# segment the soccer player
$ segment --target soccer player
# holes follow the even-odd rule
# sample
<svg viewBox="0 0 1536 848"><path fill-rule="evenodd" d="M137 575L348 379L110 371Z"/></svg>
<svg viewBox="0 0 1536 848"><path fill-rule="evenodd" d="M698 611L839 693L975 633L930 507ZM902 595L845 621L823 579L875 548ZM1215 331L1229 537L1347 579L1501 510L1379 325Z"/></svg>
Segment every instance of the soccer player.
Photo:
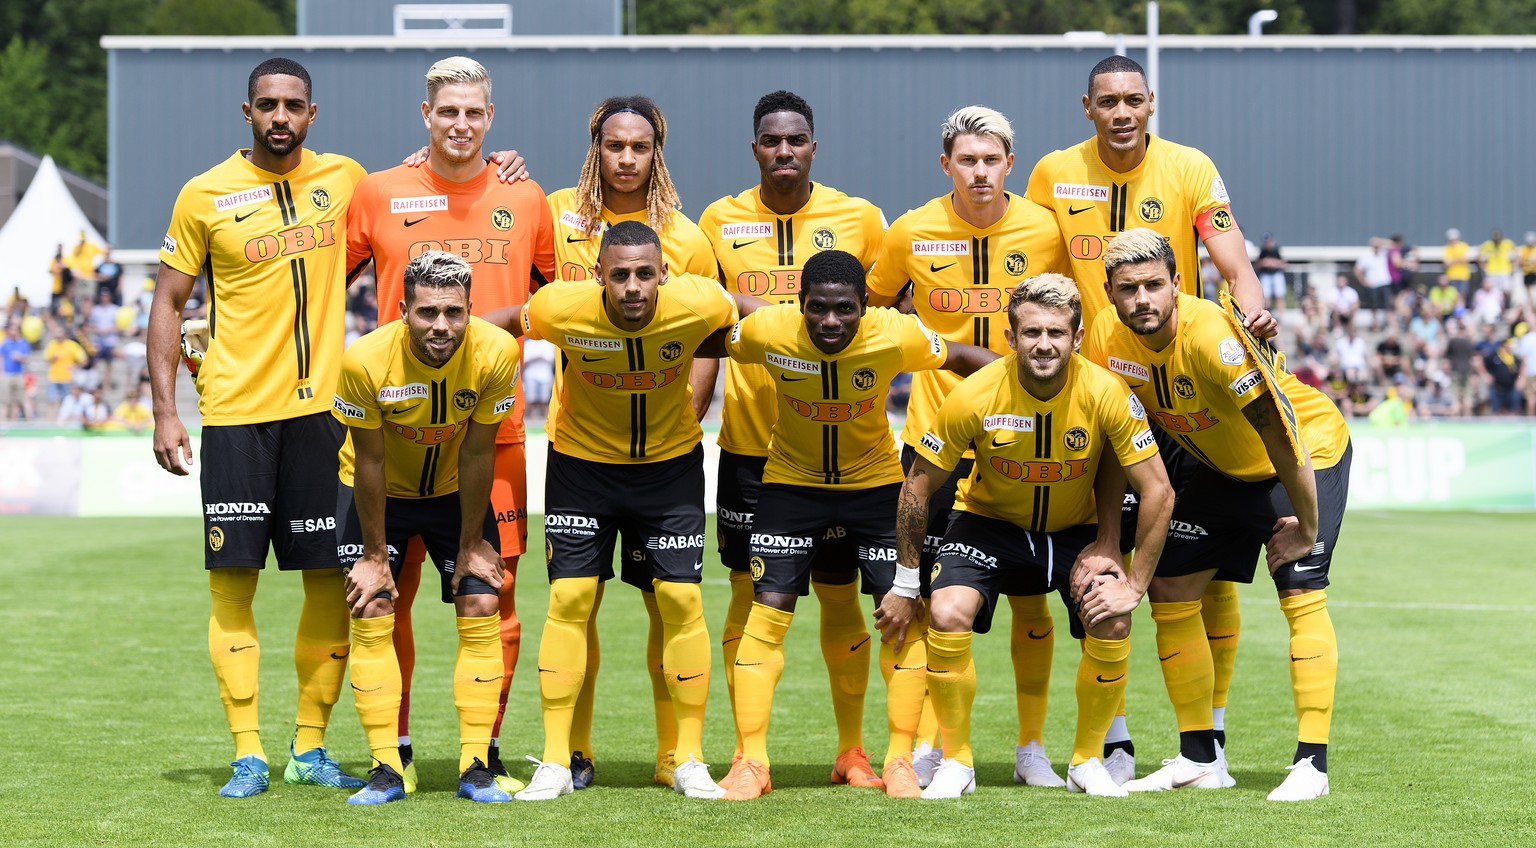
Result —
<svg viewBox="0 0 1536 848"><path fill-rule="evenodd" d="M712 243L725 290L778 303L794 303L799 293L802 266L815 253L835 248L853 254L867 270L877 258L885 227L883 214L872 204L810 180L816 146L813 110L801 97L782 89L763 96L754 107L752 151L760 172L759 185L716 201L701 215L700 226ZM723 564L730 569L731 596L721 642L728 689L734 690L734 662L754 596L748 561L749 538L778 404L771 374L763 367L729 360L726 365L725 394L718 443L720 450L717 511L718 550ZM813 569L811 584L821 605L821 639L839 737L832 782L872 787L881 785L862 747L863 707L869 672L868 631L850 574L823 574ZM713 376L707 381L697 378L694 385L713 387ZM742 743L738 727L737 754Z"/></svg>
<svg viewBox="0 0 1536 848"><path fill-rule="evenodd" d="M252 69L243 110L254 144L186 183L178 197L161 253L147 341L155 423L154 450L159 465L173 474L186 475L192 462L191 441L176 412L175 383L180 351L181 312L199 273L209 289L209 344L196 380L203 423L201 487L205 521L205 559L212 597L208 645L235 748L234 773L219 794L244 798L267 790L267 758L259 738L257 690L260 649L251 605L270 546L281 570L302 570L305 596L294 644L300 700L285 782L356 788L364 782L343 772L324 749L324 733L346 669L348 638L343 585L334 547L334 479L343 429L328 413L343 350L346 212L363 169L349 158L304 150L303 141L317 113L308 72L293 60L272 57Z"/></svg>
<svg viewBox="0 0 1536 848"><path fill-rule="evenodd" d="M1054 215L1035 203L1006 191L1005 182L1014 162L1012 126L1003 114L984 106L967 106L949 115L941 129L940 167L953 182L953 190L898 218L890 227L869 280L872 304L891 305L911 282L913 307L924 323L949 341L965 341L1004 354L1012 352L1005 337L1004 314L1012 288L1026 275L1069 270L1065 249ZM1043 593L1022 592L1005 584L1013 612L1012 649L1019 723L1014 780L1036 786L1064 786L1043 750L1042 739L1054 643L1054 623ZM914 373L912 392L901 436L903 469L909 469L917 456L917 444L930 427L945 396L961 382L957 375L937 371ZM974 456L968 449L947 481L930 497L928 528L921 569L931 568L938 543L947 528L958 482L971 474ZM926 786L942 755L924 740L912 756L920 783Z"/></svg>
<svg viewBox="0 0 1536 848"><path fill-rule="evenodd" d="M1066 583L1083 562L1097 563L1098 581L1078 599L1074 628L1085 642L1077 676L1078 722L1066 787L1102 797L1127 794L1103 768L1101 742L1122 698L1128 666L1130 614L1141 598L1161 551L1173 498L1144 410L1118 378L1073 353L1082 336L1078 287L1066 276L1047 273L1020 282L1010 294L1005 337L1014 353L980 370L950 392L922 440L901 491L897 516L898 564L913 569L920 563L932 494L947 480L969 445L976 451L972 473L958 486L954 512L932 568L931 620L927 638L927 682L943 735L946 755L922 798L956 798L976 788L969 729L977 681L971 647L973 632L988 632L1000 587L1034 585L1028 594L1043 595ZM1135 555L1127 571L1119 568L1120 497L1127 479L1143 498L1144 508L1136 528ZM1120 475L1106 454L1125 468Z"/></svg>
<svg viewBox="0 0 1536 848"><path fill-rule="evenodd" d="M710 674L710 650L700 591L704 538L702 431L692 410L688 374L695 351L706 338L736 321L736 305L715 280L686 274L668 275L657 234L643 223L628 221L612 225L601 238L596 269L601 286L578 280L541 288L521 310L501 310L493 320L554 343L562 352L561 412L554 421L547 479L545 534L551 594L538 660L545 738L544 756L518 800L549 800L573 791L570 742L573 712L586 675L589 625L600 582L613 577L613 550L620 531L641 543L644 561L624 560L620 577L628 584L652 588L663 623L662 666L677 723L673 789L691 798L714 798L723 794L702 762L702 726Z"/></svg>
<svg viewBox="0 0 1536 848"><path fill-rule="evenodd" d="M555 248L561 280L591 279L602 230L624 220L648 224L660 238L663 260L671 271L713 278L718 271L712 247L698 226L679 210L680 201L663 156L668 131L665 117L654 101L642 96L610 97L599 103L589 119L590 144L577 186L550 194L549 205L556 228ZM655 781L670 786L676 723L661 666L662 623L653 593L643 594L650 623L647 641L647 666L651 677L657 729ZM598 636L594 620L588 634L588 666L583 689L576 706L571 736L573 788L586 789L595 778L591 732L595 683L599 665ZM699 358L694 366L709 386L694 385L695 416L702 418L709 404L718 363ZM627 542L621 546L623 557L644 556ZM602 603L601 586L593 611ZM559 411L552 405L549 416L556 417Z"/></svg>
<svg viewBox="0 0 1536 848"><path fill-rule="evenodd" d="M393 644L395 582L410 538L422 537L441 574L443 602L454 604L459 640L453 686L460 727L459 796L478 802L509 802L512 796L497 784L486 763L504 667L500 642L499 587L504 581L500 531L490 506L498 426L513 409L518 371L517 342L503 330L471 316L471 264L458 256L431 249L410 261L403 271L402 319L385 323L345 350L332 413L349 431L340 456L336 509L339 525L336 537L351 611L351 678L357 709L376 763L367 785L348 799L350 804L375 805L405 798L404 765L395 732L402 690L401 673Z"/></svg>
<svg viewBox="0 0 1536 848"><path fill-rule="evenodd" d="M750 566L756 594L736 660L735 713L745 748L726 779L728 800L747 800L771 791L766 739L774 691L784 667L783 643L799 596L808 594L812 565L825 575L862 576L864 593L874 595L883 632L881 663L888 687L888 719L891 736L881 781L889 795L915 798L919 792L910 757L925 688L917 572L897 581L892 519L902 472L884 411L891 376L942 367L968 374L997 357L986 349L961 344L948 345L915 317L884 308L867 312L866 270L854 255L835 249L813 255L804 265L797 305L779 304L754 311L734 329L728 348L731 359L765 367L774 379L777 413L750 539Z"/></svg>
<svg viewBox="0 0 1536 848"><path fill-rule="evenodd" d="M371 258L375 265L380 327L400 318L405 265L425 251L442 250L469 262L476 280L475 315L526 303L531 289L556 276L551 216L541 189L532 179L502 183L482 155L482 147L495 115L490 76L479 62L457 55L434 63L426 73L426 100L421 103L421 116L430 137L425 167L399 166L370 175L359 184L349 215L347 234L348 264L355 276ZM499 551L507 566L500 594L500 637L504 664L498 710L486 764L509 793L521 788L500 762L498 738L508 693L519 653L521 629L515 606L516 567L527 541L526 459L522 391L517 391L514 409L502 421L496 441L495 476L491 492L492 514L500 533ZM410 543L398 585L395 640L403 681L398 733L406 791L414 791L416 781L409 727L410 689L415 657L410 614L426 549L419 538Z"/></svg>
<svg viewBox="0 0 1536 848"><path fill-rule="evenodd" d="M1088 357L1126 378L1159 427L1199 460L1182 477L1166 552L1149 589L1159 657L1180 728L1180 754L1156 772L1124 785L1134 791L1189 787L1222 788L1232 785L1210 718L1215 675L1210 645L1201 623L1202 597L1213 578L1250 583L1261 544L1290 629L1290 667L1300 736L1290 774L1268 797L1272 800L1304 800L1328 794L1327 747L1337 667L1337 643L1326 605L1326 587L1347 497L1351 450L1346 421L1327 397L1261 358L1272 349L1235 327L1216 304L1181 292L1175 254L1167 239L1150 229L1134 228L1119 235L1104 254L1112 311L1100 315L1083 348Z"/></svg>
<svg viewBox="0 0 1536 848"><path fill-rule="evenodd" d="M1148 133L1145 125L1155 110L1155 93L1149 89L1143 67L1128 57L1112 56L1098 62L1090 72L1082 105L1096 135L1070 148L1043 155L1030 175L1026 196L1055 212L1083 299L1084 327L1090 327L1109 301L1100 293L1104 278L1102 254L1114 237L1132 227L1150 227L1170 239L1186 292L1202 297L1197 238L1205 247L1259 337L1273 338L1279 325L1266 308L1262 289L1247 256L1246 244L1232 212L1229 194L1214 164L1203 152ZM1206 599L1205 623L1217 655L1219 728L1223 726L1229 685L1237 651L1240 617L1235 585L1217 580ZM1119 780L1134 777L1134 750L1122 716L1117 719L1106 742L1107 765ZM1161 458L1171 470L1183 466L1179 446L1159 433Z"/></svg>

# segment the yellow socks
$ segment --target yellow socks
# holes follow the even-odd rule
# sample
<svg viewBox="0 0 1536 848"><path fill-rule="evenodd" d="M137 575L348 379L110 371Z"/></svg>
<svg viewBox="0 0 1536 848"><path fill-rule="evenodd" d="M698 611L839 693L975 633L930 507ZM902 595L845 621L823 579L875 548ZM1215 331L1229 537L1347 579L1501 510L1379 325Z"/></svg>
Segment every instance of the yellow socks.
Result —
<svg viewBox="0 0 1536 848"><path fill-rule="evenodd" d="M1326 605L1326 593L1322 589L1279 599L1290 628L1290 664L1293 693L1298 721L1298 738L1302 743L1326 744L1329 738L1338 660L1337 640Z"/></svg>
<svg viewBox="0 0 1536 848"><path fill-rule="evenodd" d="M934 749L940 748L939 739L940 734L937 717L931 695L925 695L921 715L914 739L915 745L926 742Z"/></svg>
<svg viewBox="0 0 1536 848"><path fill-rule="evenodd" d="M1151 603L1152 618L1156 625L1157 654L1180 732L1212 729L1211 695L1214 676L1211 654L1201 615L1201 601L1187 602Z"/></svg>
<svg viewBox="0 0 1536 848"><path fill-rule="evenodd" d="M1236 660L1241 624L1241 617L1237 584L1226 581L1211 581L1202 598L1201 613L1213 662L1214 677L1212 706L1218 714L1225 709ZM1218 731L1223 730L1225 722L1217 721L1214 726Z"/></svg>
<svg viewBox="0 0 1536 848"><path fill-rule="evenodd" d="M915 621L907 630L905 643L898 653L890 643L880 643L880 668L887 687L887 714L889 739L885 762L889 763L900 757L910 757L918 725L923 712L927 682L926 626Z"/></svg>
<svg viewBox="0 0 1536 848"><path fill-rule="evenodd" d="M549 609L541 640L538 661L540 694L545 736L544 761L564 765L569 764L572 716L586 674L588 625L598 591L599 579L592 577L557 578L551 582Z"/></svg>
<svg viewBox="0 0 1536 848"><path fill-rule="evenodd" d="M1013 614L1011 636L1011 651L1014 670L1019 727L1016 745L1023 746L1032 741L1043 741L1043 730L1048 700L1048 686L1051 672L1054 646L1054 624L1045 595L1031 596L1010 596L1009 601Z"/></svg>
<svg viewBox="0 0 1536 848"><path fill-rule="evenodd" d="M229 728L234 737L236 750L235 758L251 755L266 760L259 738L259 722L257 706L258 675L260 651L251 603L256 592L259 570L252 568L217 568L208 571L212 601L212 610L209 622L209 650Z"/></svg>
<svg viewBox="0 0 1536 848"><path fill-rule="evenodd" d="M461 753L459 761L459 772L467 770L475 759L485 763L492 729L496 717L501 681L504 675L500 636L500 621L499 612L488 616L455 618L459 637L453 684L454 700L459 719Z"/></svg>
<svg viewBox="0 0 1536 848"><path fill-rule="evenodd" d="M1092 758L1101 757L1104 738L1122 702L1128 669L1129 639L1107 640L1088 635L1083 642L1083 651L1076 679L1078 717L1071 765L1077 765Z"/></svg>
<svg viewBox="0 0 1536 848"><path fill-rule="evenodd" d="M703 612L700 584L652 581L655 588L654 597L663 626L660 672L670 693L672 709L675 714L675 740L671 745L675 762L685 762L689 756L703 763L702 733L711 667L710 644Z"/></svg>
<svg viewBox="0 0 1536 848"><path fill-rule="evenodd" d="M647 668L651 684L657 743L657 756L671 755L676 751L678 740L678 720L664 667L665 627L660 611L657 596L654 592L641 592L649 620L646 653Z"/></svg>
<svg viewBox="0 0 1536 848"><path fill-rule="evenodd" d="M396 617L392 614L373 618L351 619L351 637L350 675L356 708L374 760L379 764L388 765L398 773L403 771L395 730L400 706L402 679L392 638Z"/></svg>
<svg viewBox="0 0 1536 848"><path fill-rule="evenodd" d="M601 656L597 624L598 611L604 596L604 584L599 581L591 610L586 623L587 648L584 678L573 710L569 744L572 751L581 751L589 758L593 757L593 745L591 737L595 699L595 687L599 669Z"/></svg>
<svg viewBox="0 0 1536 848"><path fill-rule="evenodd" d="M754 602L749 616L735 663L736 679L735 711L738 729L743 741L742 755L769 765L766 743L774 691L784 668L783 640L795 614Z"/></svg>
<svg viewBox="0 0 1536 848"><path fill-rule="evenodd" d="M744 629L754 601L754 586L749 571L730 571L730 598L722 633L722 643L723 665L728 694L734 718L735 692L735 663ZM743 748L739 728L736 733L735 753L739 754Z"/></svg>
<svg viewBox="0 0 1536 848"><path fill-rule="evenodd" d="M349 641L348 609L345 600L344 579L339 568L306 570L302 572L305 595L297 628L294 649L299 691L294 752L301 753L322 746L331 711L339 697L346 671Z"/></svg>
<svg viewBox="0 0 1536 848"><path fill-rule="evenodd" d="M839 585L823 584L812 580L812 588L821 603L821 646L830 679L832 702L839 735L838 754L861 745L865 695L868 686L871 634L860 607L857 581Z"/></svg>
<svg viewBox="0 0 1536 848"><path fill-rule="evenodd" d="M976 675L971 650L972 632L947 633L929 629L927 641L927 668L926 683L943 737L946 756L969 766L974 765L970 741L972 705L976 689Z"/></svg>

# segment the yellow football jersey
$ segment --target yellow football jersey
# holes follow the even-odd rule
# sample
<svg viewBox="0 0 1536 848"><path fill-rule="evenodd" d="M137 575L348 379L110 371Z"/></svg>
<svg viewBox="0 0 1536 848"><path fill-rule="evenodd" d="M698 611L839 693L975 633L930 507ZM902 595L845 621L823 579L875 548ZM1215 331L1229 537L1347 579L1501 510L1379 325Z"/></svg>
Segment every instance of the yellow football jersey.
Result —
<svg viewBox="0 0 1536 848"><path fill-rule="evenodd" d="M1093 486L1101 457L1110 449L1124 467L1156 455L1157 449L1143 408L1120 379L1076 354L1069 361L1067 383L1053 399L1044 402L1028 393L1018 379L1016 357L999 358L962 381L946 398L931 429L923 435L915 450L943 470L952 472L969 446L976 452L973 473L959 484L954 508L1011 523L1034 532L1053 532L1078 525L1098 523Z"/></svg>
<svg viewBox="0 0 1536 848"><path fill-rule="evenodd" d="M648 222L647 211L618 215L603 207L601 229L590 237L586 232L587 222L578 215L579 199L574 188L566 188L549 195L547 200L554 220L557 272L561 280L590 279L597 259L602 232L616 223L627 221ZM659 232L663 258L671 274L693 274L706 277L716 277L717 266L711 245L697 225L679 210L673 210L668 225Z"/></svg>
<svg viewBox="0 0 1536 848"><path fill-rule="evenodd" d="M512 412L519 373L519 352L516 340L502 329L472 316L460 347L446 364L436 368L420 361L410 348L409 329L403 320L392 321L362 337L345 350L331 414L350 428L384 430L386 496L397 498L426 498L457 492L459 484L459 450L471 421L491 425L499 424ZM339 454L341 483L350 486L354 483L355 453L350 433Z"/></svg>
<svg viewBox="0 0 1536 848"><path fill-rule="evenodd" d="M585 281L564 281L539 289L522 311L523 328L528 337L548 340L561 350L559 399L560 412L550 429L552 448L563 454L593 461L624 464L657 462L687 453L699 443L703 434L691 407L690 369L697 346L714 331L731 326L737 315L734 301L714 279L678 273L658 289L656 311L650 323L639 331L619 330L607 316L604 306L605 288Z"/></svg>
<svg viewBox="0 0 1536 848"><path fill-rule="evenodd" d="M350 158L304 150L301 163L287 174L271 174L252 165L242 151L186 183L178 197L159 257L161 262L183 273L205 277L210 341L196 380L204 425L233 425L281 420L326 411L330 406L340 365L345 329L346 217L355 186L366 172Z"/></svg>
<svg viewBox="0 0 1536 848"><path fill-rule="evenodd" d="M810 200L793 215L780 216L762 204L758 186L711 203L700 218L700 227L712 244L724 286L731 292L751 295L775 303L794 303L800 290L800 273L807 258L822 250L837 249L853 254L867 269L876 262L886 224L879 209L867 201L813 182ZM729 360L726 365L725 397L718 443L723 450L742 455L767 456L777 405L775 388L766 370Z"/></svg>
<svg viewBox="0 0 1536 848"><path fill-rule="evenodd" d="M1011 289L1024 279L1044 272L1071 273L1060 230L1051 212L1022 197L1010 194L1007 213L991 227L978 231L954 211L952 195L947 194L899 217L886 233L879 259L868 277L870 292L894 298L909 280L914 284L913 305L922 322L947 340L968 343L1008 356L1012 354L1003 333L1008 326L1007 306ZM933 370L914 374L901 440L914 448L932 423L945 397L963 379L950 371Z"/></svg>
<svg viewBox="0 0 1536 848"><path fill-rule="evenodd" d="M1264 383L1256 364L1233 332L1219 306L1201 298L1180 293L1177 298L1177 328L1174 342L1161 351L1153 351L1108 308L1096 320L1082 346L1083 354L1124 378L1150 412L1153 421L1209 467L1244 482L1268 479L1276 474L1258 434L1243 416L1242 409L1265 394ZM1277 374L1283 391L1295 410L1302 438L1315 469L1330 468L1341 459L1349 438L1347 424L1336 406L1324 395L1283 370Z"/></svg>
<svg viewBox="0 0 1536 848"><path fill-rule="evenodd" d="M763 476L764 482L834 489L863 489L902 481L903 475L884 407L892 378L898 373L940 368L948 356L946 341L914 317L886 308L870 308L862 318L856 336L845 349L831 356L816 348L806 330L804 317L796 304L781 304L756 310L735 326L728 347L732 360L764 367L776 393L776 417Z"/></svg>
<svg viewBox="0 0 1536 848"><path fill-rule="evenodd" d="M1104 288L1106 277L1102 259L1105 246L1118 232L1147 226L1168 238L1175 253L1182 291L1202 297L1198 255L1199 241L1236 227L1226 188L1212 161L1201 151L1148 134L1146 156L1137 168L1125 173L1110 170L1098 156L1096 138L1044 155L1032 171L1026 193L1030 200L1055 211L1083 301L1084 327L1092 327L1098 313L1109 305Z"/></svg>

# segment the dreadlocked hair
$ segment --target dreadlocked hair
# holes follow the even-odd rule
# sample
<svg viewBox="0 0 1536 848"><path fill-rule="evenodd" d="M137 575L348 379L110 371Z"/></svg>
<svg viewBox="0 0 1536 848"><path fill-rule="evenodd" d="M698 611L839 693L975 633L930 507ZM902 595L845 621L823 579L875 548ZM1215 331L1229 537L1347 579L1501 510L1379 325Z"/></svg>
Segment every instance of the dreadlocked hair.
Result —
<svg viewBox="0 0 1536 848"><path fill-rule="evenodd" d="M606 98L596 106L589 120L590 145L575 192L580 203L576 214L586 222L586 233L590 236L598 233L602 225L601 128L608 118L620 113L636 113L653 127L654 147L647 192L647 221L651 229L661 234L670 224L673 210L681 208L681 201L663 158L663 149L667 132L665 119L659 107L649 98L638 95Z"/></svg>

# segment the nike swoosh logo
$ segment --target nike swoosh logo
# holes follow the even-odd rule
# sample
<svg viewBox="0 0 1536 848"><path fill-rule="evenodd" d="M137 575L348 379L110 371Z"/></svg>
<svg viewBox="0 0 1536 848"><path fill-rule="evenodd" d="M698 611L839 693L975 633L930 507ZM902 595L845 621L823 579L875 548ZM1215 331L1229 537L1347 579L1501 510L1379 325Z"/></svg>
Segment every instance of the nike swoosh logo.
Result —
<svg viewBox="0 0 1536 848"><path fill-rule="evenodd" d="M1207 634L1208 641L1214 641L1235 638L1236 634L1227 634L1229 635L1216 636Z"/></svg>
<svg viewBox="0 0 1536 848"><path fill-rule="evenodd" d="M1308 571L1317 569L1321 567L1321 564L1307 566L1303 566L1299 565L1293 565L1293 570L1300 572Z"/></svg>
<svg viewBox="0 0 1536 848"><path fill-rule="evenodd" d="M342 660L347 658L350 654L343 654L339 656L333 652L329 653L331 658L337 660Z"/></svg>
<svg viewBox="0 0 1536 848"><path fill-rule="evenodd" d="M383 688L382 685L368 689L366 689L359 687L354 684L350 684L355 691L362 692L368 692L377 691Z"/></svg>
<svg viewBox="0 0 1536 848"><path fill-rule="evenodd" d="M780 378L782 381L789 382L800 381L808 379L808 376L791 376L787 374L780 374Z"/></svg>
<svg viewBox="0 0 1536 848"><path fill-rule="evenodd" d="M694 570L697 571L701 570L703 564L701 560L694 566Z"/></svg>
<svg viewBox="0 0 1536 848"><path fill-rule="evenodd" d="M937 670L927 667L927 672L930 674L947 674L951 672L948 670Z"/></svg>
<svg viewBox="0 0 1536 848"><path fill-rule="evenodd" d="M408 220L404 221L404 227L410 227L420 223L428 219L431 216L424 216L415 220Z"/></svg>
<svg viewBox="0 0 1536 848"><path fill-rule="evenodd" d="M399 415L404 414L412 410L421 405L420 402L409 406L397 408L390 410L389 414L394 415Z"/></svg>
<svg viewBox="0 0 1536 848"><path fill-rule="evenodd" d="M735 664L736 667L742 667L757 666L762 664L762 661L756 662L752 662L748 663L742 662L738 660Z"/></svg>
<svg viewBox="0 0 1536 848"><path fill-rule="evenodd" d="M251 645L242 646L238 647L232 646L229 648L229 652L234 653L248 649L257 647L258 646L253 644Z"/></svg>
<svg viewBox="0 0 1536 848"><path fill-rule="evenodd" d="M1176 651L1171 654L1167 656L1159 656L1159 661L1164 662L1169 660L1179 655L1183 651Z"/></svg>
<svg viewBox="0 0 1536 848"><path fill-rule="evenodd" d="M731 643L732 642L740 641L742 637L738 636L727 639L722 640L721 645L723 646Z"/></svg>
<svg viewBox="0 0 1536 848"><path fill-rule="evenodd" d="M991 445L994 448L1000 448L1009 446L1017 442L1019 439L1014 439L1007 442L999 442L994 435Z"/></svg>
<svg viewBox="0 0 1536 848"><path fill-rule="evenodd" d="M690 676L676 675L678 682L683 682L699 678L705 675L703 673L692 675Z"/></svg>
<svg viewBox="0 0 1536 848"><path fill-rule="evenodd" d="M755 239L744 242L739 241L733 241L732 248L738 250L744 247L755 243L761 239Z"/></svg>
<svg viewBox="0 0 1536 848"><path fill-rule="evenodd" d="M1178 780L1172 781L1171 785L1173 789L1178 789L1186 787L1198 782L1213 773L1209 769L1190 779L1180 781Z"/></svg>
<svg viewBox="0 0 1536 848"><path fill-rule="evenodd" d="M1075 215L1079 214L1083 212L1089 211L1095 207L1090 206L1080 209L1069 206L1069 215Z"/></svg>
<svg viewBox="0 0 1536 848"><path fill-rule="evenodd" d="M555 670L547 669L540 667L538 669L539 673L555 673Z"/></svg>
<svg viewBox="0 0 1536 848"><path fill-rule="evenodd" d="M503 675L498 675L492 678L481 678L477 676L474 678L475 682L485 683L489 682L493 682L501 679Z"/></svg>
<svg viewBox="0 0 1536 848"><path fill-rule="evenodd" d="M588 241L589 239L584 237L582 238L578 238L567 234L566 239L566 243L575 243Z"/></svg>
<svg viewBox="0 0 1536 848"><path fill-rule="evenodd" d="M936 273L951 267L956 264L952 262L945 265L939 266L930 263L930 273Z"/></svg>
<svg viewBox="0 0 1536 848"><path fill-rule="evenodd" d="M1096 675L1096 680L1101 683L1107 683L1105 684L1116 682L1124 678L1126 674L1123 674L1115 678L1107 680L1103 678L1099 675Z"/></svg>
<svg viewBox="0 0 1536 848"><path fill-rule="evenodd" d="M896 665L892 668L897 671L904 670L918 670L925 669L925 666L904 667Z"/></svg>
<svg viewBox="0 0 1536 848"><path fill-rule="evenodd" d="M870 641L870 637L866 635L866 638L858 643L852 646L849 650L851 652L855 652L865 645Z"/></svg>
<svg viewBox="0 0 1536 848"><path fill-rule="evenodd" d="M1291 654L1290 658L1292 662L1296 662L1320 658L1323 655L1316 655L1305 657L1297 657Z"/></svg>
<svg viewBox="0 0 1536 848"><path fill-rule="evenodd" d="M593 356L582 354L582 362L592 362L606 360L609 356Z"/></svg>
<svg viewBox="0 0 1536 848"><path fill-rule="evenodd" d="M1037 635L1031 630L1027 631L1027 638L1034 640L1040 640L1045 638L1050 635L1054 630L1054 626L1042 634Z"/></svg>
<svg viewBox="0 0 1536 848"><path fill-rule="evenodd" d="M234 217L234 221L238 223L242 222L253 215L260 210L258 209L246 213L243 215L237 213Z"/></svg>

